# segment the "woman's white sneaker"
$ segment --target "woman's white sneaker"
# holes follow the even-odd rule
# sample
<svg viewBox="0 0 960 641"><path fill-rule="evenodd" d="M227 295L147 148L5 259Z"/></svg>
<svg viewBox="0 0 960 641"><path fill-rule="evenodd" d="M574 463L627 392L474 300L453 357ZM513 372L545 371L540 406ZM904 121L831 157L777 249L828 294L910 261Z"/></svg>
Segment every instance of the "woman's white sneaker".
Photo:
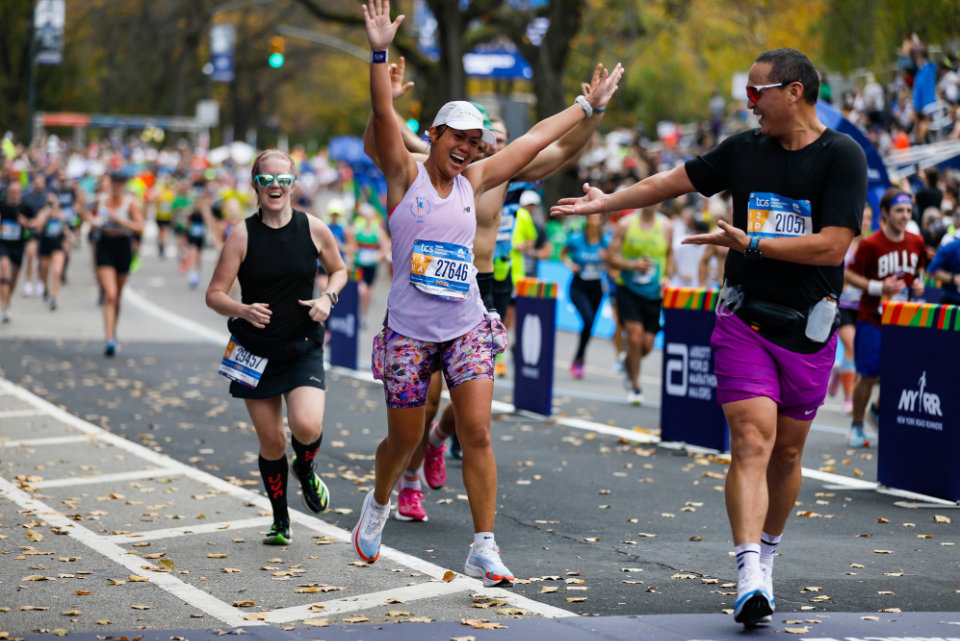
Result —
<svg viewBox="0 0 960 641"><path fill-rule="evenodd" d="M493 540L476 544L472 544L465 565L465 575L477 578L481 578L485 587L512 587L516 578L503 563L501 558L499 548Z"/></svg>

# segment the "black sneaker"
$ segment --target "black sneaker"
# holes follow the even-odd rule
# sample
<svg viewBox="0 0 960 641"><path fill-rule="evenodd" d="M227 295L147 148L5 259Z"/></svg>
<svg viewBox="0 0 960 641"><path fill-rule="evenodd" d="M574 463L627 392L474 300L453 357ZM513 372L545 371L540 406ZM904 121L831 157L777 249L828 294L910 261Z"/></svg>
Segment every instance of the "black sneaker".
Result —
<svg viewBox="0 0 960 641"><path fill-rule="evenodd" d="M111 358L115 356L116 350L116 345L113 341L107 342L104 352L104 356Z"/></svg>
<svg viewBox="0 0 960 641"><path fill-rule="evenodd" d="M300 475L297 466L297 459L295 455L291 459L291 469L300 481L303 503L307 510L317 514L323 513L327 508L329 504L329 491L327 487L324 483L311 467L306 475Z"/></svg>
<svg viewBox="0 0 960 641"><path fill-rule="evenodd" d="M290 524L288 520L281 520L273 523L263 540L263 544L268 545L287 545L292 542L292 538L290 528Z"/></svg>

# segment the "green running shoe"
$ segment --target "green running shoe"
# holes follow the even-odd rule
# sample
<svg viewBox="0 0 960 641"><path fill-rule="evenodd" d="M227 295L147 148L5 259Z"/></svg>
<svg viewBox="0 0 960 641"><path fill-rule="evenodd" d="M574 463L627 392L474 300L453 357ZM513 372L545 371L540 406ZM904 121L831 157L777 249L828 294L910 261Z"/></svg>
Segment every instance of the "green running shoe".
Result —
<svg viewBox="0 0 960 641"><path fill-rule="evenodd" d="M302 500L304 505L308 511L318 514L325 512L329 504L329 491L326 485L314 471L311 466L307 474L301 476L297 467L297 457L294 455L291 459L291 469L300 481L302 493Z"/></svg>
<svg viewBox="0 0 960 641"><path fill-rule="evenodd" d="M288 520L281 520L273 523L263 541L264 545L277 545L281 546L291 544L292 538L290 528L290 524Z"/></svg>

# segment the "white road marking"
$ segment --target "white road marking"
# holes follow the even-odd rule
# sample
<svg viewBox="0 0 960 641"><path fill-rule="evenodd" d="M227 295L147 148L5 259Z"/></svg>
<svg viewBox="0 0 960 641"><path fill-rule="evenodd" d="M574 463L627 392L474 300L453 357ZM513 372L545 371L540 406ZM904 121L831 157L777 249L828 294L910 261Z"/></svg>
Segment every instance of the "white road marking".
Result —
<svg viewBox="0 0 960 641"><path fill-rule="evenodd" d="M59 437L55 437L32 439L16 440L16 439L0 442L0 447L6 447L10 448L17 447L39 447L51 445L58 445L88 441L90 440L88 436L63 436Z"/></svg>
<svg viewBox="0 0 960 641"><path fill-rule="evenodd" d="M0 391L5 391L35 406L45 413L89 435L96 435L100 440L139 457L160 468L165 468L170 475L178 474L214 488L265 510L271 510L268 497L237 486L206 472L189 466L102 429L68 413L45 400L1 378ZM510 591L485 589L481 580L464 577L460 581L474 592L494 594L512 606L540 616L554 618L578 615L572 612L541 603ZM436 579L442 579L448 570L430 562L383 545L381 549L381 559L392 561ZM343 542L349 541L351 533L317 518L291 509L291 521L330 538ZM186 596L182 597L203 610L210 604L210 614L225 621L224 616L235 611L232 607L202 591L205 600L194 600ZM142 560L131 556L106 538L88 532L86 542L93 536L97 545L110 546L109 550L120 549L125 561L132 559L134 563ZM75 525L72 521L44 506L66 524ZM410 587L414 593L418 587L430 591L432 582ZM197 590L168 575L158 575L168 577L190 590ZM0 489L7 487L17 489L1 478ZM252 624L242 618L240 623L229 623L233 625Z"/></svg>
<svg viewBox="0 0 960 641"><path fill-rule="evenodd" d="M254 517L256 518L243 519L198 525L194 526L168 528L105 536L109 540L116 540L119 544L143 541L151 541L200 534L206 534L229 530L236 531L249 528L269 526L272 522L271 517Z"/></svg>
<svg viewBox="0 0 960 641"><path fill-rule="evenodd" d="M22 409L20 410L12 410L0 411L0 420L11 418L25 417L41 415L42 411L31 409Z"/></svg>
<svg viewBox="0 0 960 641"><path fill-rule="evenodd" d="M67 476L62 478L30 483L30 487L34 487L39 490L51 487L61 487L79 485L91 485L95 483L121 483L125 481L135 481L143 479L151 479L160 476L176 476L169 469L157 469L155 470L137 470L130 472L118 472L114 474L101 474L97 476ZM90 440L90 437L86 436L82 440Z"/></svg>
<svg viewBox="0 0 960 641"><path fill-rule="evenodd" d="M389 599L398 599L406 603L475 589L475 583L462 580L466 577L459 576L449 583L439 581L391 589L365 594L347 599L335 599L312 604L274 610L265 617L266 621L273 623L285 623L313 617L322 617L368 609L383 605ZM315 606L322 606L322 611L318 612L310 609Z"/></svg>
<svg viewBox="0 0 960 641"><path fill-rule="evenodd" d="M33 510L50 526L67 531L70 537L111 561L125 568L133 574L149 579L151 583L230 626L255 625L264 625L258 622L246 621L243 614L231 606L200 589L185 583L171 574L151 571L145 567L159 570L158 566L140 557L129 554L125 549L79 525L51 507L37 500L5 479L0 478L0 493L25 510Z"/></svg>

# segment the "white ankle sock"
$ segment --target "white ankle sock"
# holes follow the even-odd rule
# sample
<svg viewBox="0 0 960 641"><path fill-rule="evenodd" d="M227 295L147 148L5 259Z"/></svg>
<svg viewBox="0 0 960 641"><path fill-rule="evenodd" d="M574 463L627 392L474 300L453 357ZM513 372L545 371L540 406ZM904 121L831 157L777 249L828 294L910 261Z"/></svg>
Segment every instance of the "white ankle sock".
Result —
<svg viewBox="0 0 960 641"><path fill-rule="evenodd" d="M440 431L438 422L434 421L431 425L428 438L431 447L438 448L442 446L448 436Z"/></svg>
<svg viewBox="0 0 960 641"><path fill-rule="evenodd" d="M776 536L763 532L761 537L760 554L759 560L762 565L772 566L774 560L777 547L781 540L782 535Z"/></svg>
<svg viewBox="0 0 960 641"><path fill-rule="evenodd" d="M759 563L760 547L760 543L745 543L735 547L735 551L738 565L738 576L741 581L748 578L758 577L762 574Z"/></svg>
<svg viewBox="0 0 960 641"><path fill-rule="evenodd" d="M475 533L474 542L474 546L478 546L490 542L494 542L494 536L493 532L479 532Z"/></svg>
<svg viewBox="0 0 960 641"><path fill-rule="evenodd" d="M420 475L416 472L405 471L400 482L400 490L406 489L421 490Z"/></svg>

